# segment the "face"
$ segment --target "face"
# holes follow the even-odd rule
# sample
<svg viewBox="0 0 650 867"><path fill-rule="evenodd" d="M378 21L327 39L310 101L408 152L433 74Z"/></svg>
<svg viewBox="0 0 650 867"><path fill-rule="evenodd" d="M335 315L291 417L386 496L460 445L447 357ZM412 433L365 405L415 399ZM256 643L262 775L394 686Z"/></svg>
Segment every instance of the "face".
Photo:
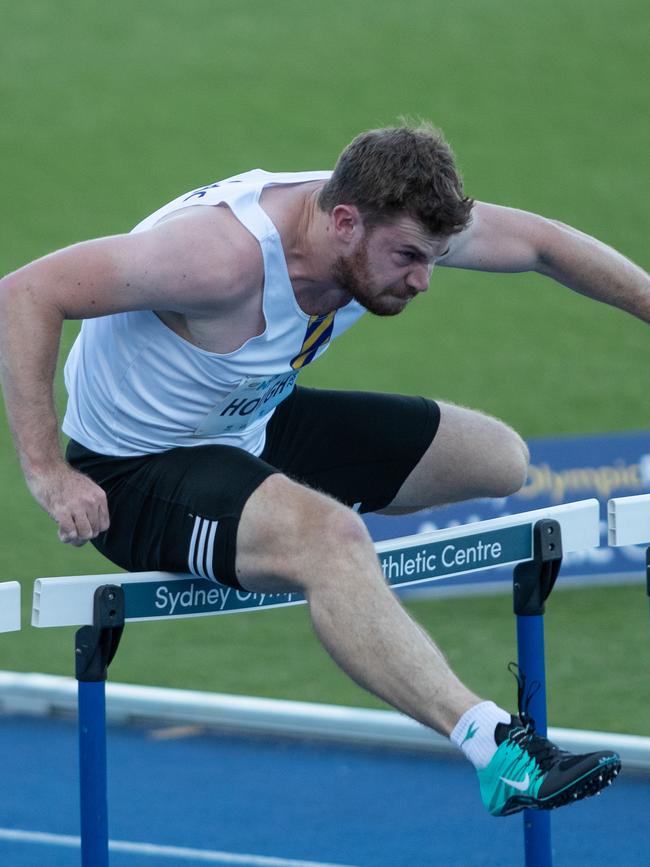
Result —
<svg viewBox="0 0 650 867"><path fill-rule="evenodd" d="M410 300L428 288L435 259L447 250L449 238L431 235L416 221L409 217L400 217L386 224L379 225L366 232L350 255L340 257L335 261L332 274L334 278L352 297L373 314L384 316L396 315L403 310Z"/></svg>

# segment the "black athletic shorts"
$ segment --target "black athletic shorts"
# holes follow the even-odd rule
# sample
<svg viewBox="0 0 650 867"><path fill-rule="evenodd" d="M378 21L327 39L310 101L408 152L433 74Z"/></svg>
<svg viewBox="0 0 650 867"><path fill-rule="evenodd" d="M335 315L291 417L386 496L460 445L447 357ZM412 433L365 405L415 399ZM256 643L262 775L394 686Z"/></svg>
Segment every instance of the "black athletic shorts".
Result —
<svg viewBox="0 0 650 867"><path fill-rule="evenodd" d="M159 453L133 457L110 457L93 452L71 440L65 456L72 466L89 476L107 492L111 527L92 541L96 548L110 560L128 571L156 570L191 573L239 588L235 568L237 526L246 500L267 477L279 471L294 480L326 493L360 512L378 511L389 505L434 438L441 414L437 403L419 397L297 388L276 410L268 426L265 448L259 458L241 449L225 445L180 447Z"/></svg>

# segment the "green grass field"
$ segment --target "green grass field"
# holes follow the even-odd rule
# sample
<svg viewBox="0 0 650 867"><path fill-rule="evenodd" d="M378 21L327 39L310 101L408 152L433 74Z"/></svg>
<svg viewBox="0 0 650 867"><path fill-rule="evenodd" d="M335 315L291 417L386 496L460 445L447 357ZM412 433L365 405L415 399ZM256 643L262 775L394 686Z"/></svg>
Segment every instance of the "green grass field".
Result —
<svg viewBox="0 0 650 867"><path fill-rule="evenodd" d="M110 677L115 681L369 707L384 706L345 677L324 652L313 633L305 605L292 608L236 615L127 625ZM650 730L650 708L647 701L647 606L641 586L557 590L547 604L546 629L549 717L553 725L647 734ZM514 710L516 698L516 683L506 670L507 661L516 660L515 626L509 594L467 599L431 599L408 603L412 613L439 641L454 669L473 689ZM72 676L74 629L55 629L0 636L2 669L33 670Z"/></svg>
<svg viewBox="0 0 650 867"><path fill-rule="evenodd" d="M256 166L274 170L328 168L350 138L362 129L396 122L400 115L427 117L442 126L455 149L469 192L473 197L541 212L592 233L647 267L648 125L645 98L645 5L638 0L551 0L547 3L465 0L443 6L414 0L405 7L382 0L320 3L187 0L112 4L0 0L0 58L2 178L0 273L69 242L127 230L145 215L183 190ZM504 418L527 436L650 428L645 385L650 356L647 326L533 275L500 276L438 270L429 293L395 321L364 320L303 377L306 384L423 393L479 408ZM369 700L335 671L312 638L305 610L211 619L130 628L112 673L113 679L358 704ZM548 608L551 723L649 733L643 685L645 606L641 587L559 592ZM513 655L513 623L507 598L414 602L412 607L472 687L510 704L515 691L504 666ZM0 428L1 578L29 580L38 575L107 571L107 564L89 546L79 551L58 544L53 525L27 494L4 420ZM71 674L71 633L27 630L20 635L0 637L0 667ZM76 333L71 323L64 334L64 352Z"/></svg>

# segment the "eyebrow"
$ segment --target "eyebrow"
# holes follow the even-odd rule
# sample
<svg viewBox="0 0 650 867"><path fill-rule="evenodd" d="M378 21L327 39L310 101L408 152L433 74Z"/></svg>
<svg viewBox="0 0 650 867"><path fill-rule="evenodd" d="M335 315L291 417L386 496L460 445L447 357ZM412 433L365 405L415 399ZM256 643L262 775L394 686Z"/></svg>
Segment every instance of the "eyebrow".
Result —
<svg viewBox="0 0 650 867"><path fill-rule="evenodd" d="M428 261L430 257L429 257L427 253L420 248L410 243L406 243L401 245L402 249L414 253L419 259ZM450 245L441 253L434 256L433 255L433 259L438 259L446 255L450 250Z"/></svg>
<svg viewBox="0 0 650 867"><path fill-rule="evenodd" d="M400 248L405 251L412 253L416 256L421 259L427 259L429 258L426 251L419 247L411 243L404 243L400 244Z"/></svg>

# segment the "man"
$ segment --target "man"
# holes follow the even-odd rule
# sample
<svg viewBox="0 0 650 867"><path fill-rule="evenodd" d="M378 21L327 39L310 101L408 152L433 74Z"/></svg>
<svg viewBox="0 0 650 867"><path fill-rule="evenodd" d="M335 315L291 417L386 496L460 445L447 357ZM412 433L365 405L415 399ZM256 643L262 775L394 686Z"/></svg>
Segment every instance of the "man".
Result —
<svg viewBox="0 0 650 867"><path fill-rule="evenodd" d="M357 137L342 154L334 171L279 175L255 171L190 192L157 211L131 233L77 244L28 265L1 281L2 370L5 399L21 462L32 493L58 524L60 540L77 546L90 539L109 558L125 569L187 571L254 592L304 591L317 636L348 676L407 715L451 737L477 768L484 804L496 816L529 807L550 808L598 791L619 772L619 757L608 751L573 758L537 735L521 706L519 718L476 696L460 683L433 642L410 618L384 583L371 540L357 512L401 513L478 496L504 496L517 490L526 479L527 449L518 435L503 423L468 409L418 398L302 389L294 383L300 371L367 310L379 315L396 315L418 294L426 292L435 264L491 271L538 271L577 291L622 308L650 323L648 276L616 252L577 231L535 215L473 201L465 196L450 150L437 130L427 126L370 131ZM62 429L71 437L66 460L60 455L52 383L62 322L65 318L85 320L65 367L69 402Z"/></svg>

